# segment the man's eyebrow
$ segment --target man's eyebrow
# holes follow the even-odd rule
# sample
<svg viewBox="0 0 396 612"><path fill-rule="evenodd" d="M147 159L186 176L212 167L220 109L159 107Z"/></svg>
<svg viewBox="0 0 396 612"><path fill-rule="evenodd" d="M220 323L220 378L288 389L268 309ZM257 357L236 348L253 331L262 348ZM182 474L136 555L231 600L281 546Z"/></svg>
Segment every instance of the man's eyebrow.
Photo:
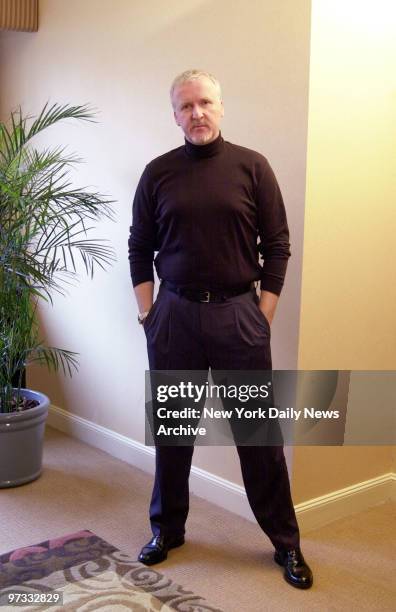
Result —
<svg viewBox="0 0 396 612"><path fill-rule="evenodd" d="M180 103L179 108L183 108L187 106L189 106L193 103L189 100L187 100ZM199 103L207 102L211 103L213 102L213 98L209 97L204 97L199 100Z"/></svg>

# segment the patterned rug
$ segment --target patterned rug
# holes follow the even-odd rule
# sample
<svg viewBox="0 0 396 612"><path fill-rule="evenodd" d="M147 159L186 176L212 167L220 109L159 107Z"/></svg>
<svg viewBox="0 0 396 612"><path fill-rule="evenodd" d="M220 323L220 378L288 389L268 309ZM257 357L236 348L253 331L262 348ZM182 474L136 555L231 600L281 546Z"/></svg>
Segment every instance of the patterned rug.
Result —
<svg viewBox="0 0 396 612"><path fill-rule="evenodd" d="M159 572L140 563L88 530L84 530L32 546L18 549L0 556L0 612L22 610L34 611L85 612L92 611L115 612L124 610L162 612L177 610L181 612L200 612L207 611L222 612L219 608L215 608L199 596L177 584Z"/></svg>

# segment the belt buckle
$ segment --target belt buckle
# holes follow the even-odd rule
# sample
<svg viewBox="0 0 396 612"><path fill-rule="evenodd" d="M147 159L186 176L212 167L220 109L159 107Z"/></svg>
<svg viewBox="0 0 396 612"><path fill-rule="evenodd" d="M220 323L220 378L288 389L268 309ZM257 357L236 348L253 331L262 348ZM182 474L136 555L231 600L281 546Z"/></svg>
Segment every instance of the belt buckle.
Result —
<svg viewBox="0 0 396 612"><path fill-rule="evenodd" d="M202 303L208 303L210 300L210 292L208 291L202 292L205 294L205 296L202 300L201 298L200 301Z"/></svg>

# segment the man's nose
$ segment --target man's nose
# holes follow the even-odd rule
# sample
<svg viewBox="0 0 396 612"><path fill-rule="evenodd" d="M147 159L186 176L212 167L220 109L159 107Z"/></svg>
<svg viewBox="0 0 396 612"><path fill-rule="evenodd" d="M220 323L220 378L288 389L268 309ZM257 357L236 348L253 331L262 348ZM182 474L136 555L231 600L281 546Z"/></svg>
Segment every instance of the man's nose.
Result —
<svg viewBox="0 0 396 612"><path fill-rule="evenodd" d="M203 116L203 112L201 107L199 105L195 105L193 108L193 118L198 119L202 117Z"/></svg>

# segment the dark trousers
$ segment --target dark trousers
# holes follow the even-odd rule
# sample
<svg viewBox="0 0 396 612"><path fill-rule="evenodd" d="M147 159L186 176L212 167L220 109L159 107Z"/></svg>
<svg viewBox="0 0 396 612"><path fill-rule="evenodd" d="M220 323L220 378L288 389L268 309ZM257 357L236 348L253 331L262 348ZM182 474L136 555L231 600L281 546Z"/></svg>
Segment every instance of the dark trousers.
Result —
<svg viewBox="0 0 396 612"><path fill-rule="evenodd" d="M150 370L206 370L210 367L214 370L270 370L272 366L270 344L270 326L257 306L257 297L254 290L218 303L198 303L179 296L161 286L156 300L144 324L147 340ZM291 549L299 546L299 531L291 496L287 467L282 446L237 446L247 497L257 522L277 549ZM150 518L153 534L176 535L184 534L189 507L189 490L188 483L194 446L156 446L156 474L150 508Z"/></svg>

